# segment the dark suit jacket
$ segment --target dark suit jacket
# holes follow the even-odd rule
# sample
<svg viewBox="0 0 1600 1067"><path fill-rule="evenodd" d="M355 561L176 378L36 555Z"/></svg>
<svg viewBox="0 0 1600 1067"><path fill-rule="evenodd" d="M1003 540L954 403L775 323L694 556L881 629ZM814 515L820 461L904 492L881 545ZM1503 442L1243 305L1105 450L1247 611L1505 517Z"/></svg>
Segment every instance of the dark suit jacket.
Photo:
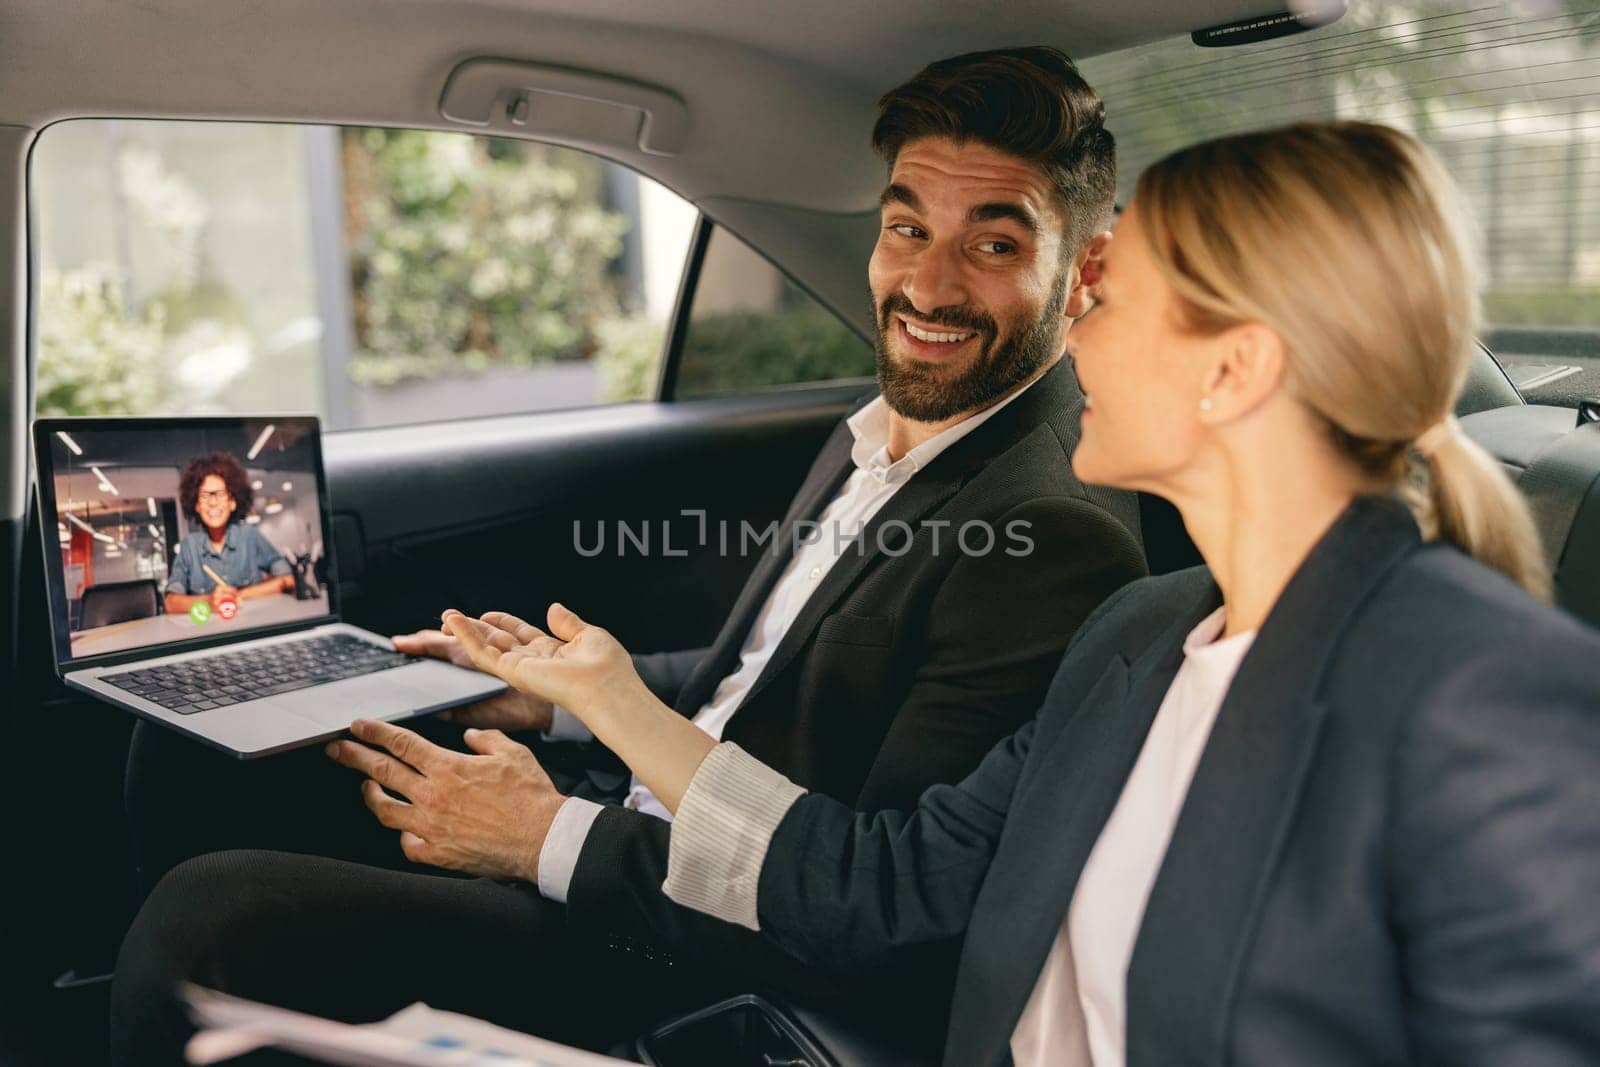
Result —
<svg viewBox="0 0 1600 1067"><path fill-rule="evenodd" d="M1600 637L1448 546L1421 544L1414 522L1397 503L1357 502L1319 543L1285 590L1236 674L1203 754L1144 914L1127 977L1129 1065L1459 1063L1538 1065L1600 1062ZM781 822L759 879L759 920L770 937L820 966L870 970L905 946L966 933L944 1059L963 1066L1009 1062L1008 1042L1064 918L1082 868L1117 799L1180 660L1183 637L1221 601L1203 568L1131 584L1080 631L1035 721L993 750L967 781L929 791L913 814L857 815L821 796L803 796Z"/></svg>
<svg viewBox="0 0 1600 1067"><path fill-rule="evenodd" d="M929 785L964 778L990 748L1034 713L1073 631L1109 594L1145 572L1132 495L1084 487L1069 468L1083 398L1064 360L1022 395L917 472L866 525L863 554L847 551L817 587L723 734L805 786L860 808L910 807ZM661 895L669 827L655 818L613 807L599 815L580 856L568 894L573 920L608 933L623 931L681 947L693 937L667 933L690 916ZM653 690L687 716L697 712L736 665L749 629L790 556L763 554L714 645L702 652L637 657L635 662ZM818 516L852 471L850 430L843 423L826 443L784 520L778 542L788 544L793 523ZM956 546L957 531L971 521L985 521L996 529L996 546L985 556L963 554ZM1007 524L1021 521L1035 548L1026 556L1007 555ZM898 521L917 531L908 551L897 542L898 526L881 542L876 531ZM983 541L972 530L967 542L980 549Z"/></svg>

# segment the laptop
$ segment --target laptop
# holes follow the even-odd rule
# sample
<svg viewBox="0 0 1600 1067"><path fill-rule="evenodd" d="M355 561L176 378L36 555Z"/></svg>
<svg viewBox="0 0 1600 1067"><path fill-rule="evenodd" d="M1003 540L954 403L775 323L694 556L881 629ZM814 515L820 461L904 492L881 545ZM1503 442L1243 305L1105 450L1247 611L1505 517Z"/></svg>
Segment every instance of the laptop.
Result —
<svg viewBox="0 0 1600 1067"><path fill-rule="evenodd" d="M33 424L55 667L66 685L244 759L263 756L338 736L357 718L404 720L490 697L507 688L489 675L395 652L389 639L340 621L338 580L318 422L313 416L179 418L44 418Z"/></svg>

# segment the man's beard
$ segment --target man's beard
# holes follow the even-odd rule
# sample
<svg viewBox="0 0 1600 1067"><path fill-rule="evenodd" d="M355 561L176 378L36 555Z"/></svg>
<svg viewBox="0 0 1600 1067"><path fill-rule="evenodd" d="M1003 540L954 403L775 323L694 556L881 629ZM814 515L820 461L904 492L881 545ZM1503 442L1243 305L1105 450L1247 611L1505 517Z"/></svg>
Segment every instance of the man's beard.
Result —
<svg viewBox="0 0 1600 1067"><path fill-rule="evenodd" d="M963 413L984 409L1035 374L1058 353L1059 327L1065 303L1068 272L1063 269L1057 275L1047 302L1038 317L1029 321L1013 320L1003 338L993 317L964 307L947 307L919 313L901 291L889 294L877 310L879 330L876 342L878 380L881 393L890 408L905 418L920 422L942 422ZM955 331L972 331L978 335L981 350L971 364L960 371L909 357L899 362L890 355L889 331L897 329L895 314L906 314L917 321Z"/></svg>

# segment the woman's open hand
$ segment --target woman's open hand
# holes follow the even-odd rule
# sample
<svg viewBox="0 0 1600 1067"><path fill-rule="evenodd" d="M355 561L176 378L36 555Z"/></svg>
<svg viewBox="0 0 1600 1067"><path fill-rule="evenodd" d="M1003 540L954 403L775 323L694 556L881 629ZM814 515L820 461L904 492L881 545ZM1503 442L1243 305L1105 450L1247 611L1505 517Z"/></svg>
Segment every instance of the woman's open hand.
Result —
<svg viewBox="0 0 1600 1067"><path fill-rule="evenodd" d="M488 612L476 620L452 609L443 614L443 631L457 639L476 667L501 679L519 691L565 707L594 730L596 717L628 704L651 699L626 650L604 629L586 624L572 612L559 605L552 605L547 615L550 633L505 612Z"/></svg>
<svg viewBox="0 0 1600 1067"><path fill-rule="evenodd" d="M641 681L626 650L605 630L587 624L561 605L552 605L548 613L549 633L505 613L489 612L476 621L452 610L443 616L443 630L457 638L478 668L500 678L514 688L563 706L584 722L602 743L629 765L670 811L675 812L703 758L717 744L709 735L657 699Z"/></svg>

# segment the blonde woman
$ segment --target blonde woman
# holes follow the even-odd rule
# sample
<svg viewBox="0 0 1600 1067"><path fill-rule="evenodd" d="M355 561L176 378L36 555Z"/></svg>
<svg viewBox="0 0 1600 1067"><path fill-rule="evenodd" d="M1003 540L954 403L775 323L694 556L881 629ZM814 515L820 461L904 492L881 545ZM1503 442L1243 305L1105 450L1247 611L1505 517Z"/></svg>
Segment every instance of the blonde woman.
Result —
<svg viewBox="0 0 1600 1067"><path fill-rule="evenodd" d="M1071 331L1069 346L1090 403L1072 465L1083 480L1158 493L1178 506L1207 567L1135 583L1111 599L1073 641L1038 718L995 749L967 781L927 791L914 812L864 815L796 787L729 744L717 745L649 695L613 638L557 606L549 613L553 637L506 615L446 618L485 669L574 711L676 812L666 892L685 906L763 931L800 958L857 972L882 966L910 945L965 937L944 1059L951 1064L1600 1063L1600 638L1541 602L1545 578L1530 520L1507 479L1451 419L1478 317L1454 196L1437 162L1410 136L1377 125L1306 124L1181 150L1145 172L1104 263L1100 306Z"/></svg>

